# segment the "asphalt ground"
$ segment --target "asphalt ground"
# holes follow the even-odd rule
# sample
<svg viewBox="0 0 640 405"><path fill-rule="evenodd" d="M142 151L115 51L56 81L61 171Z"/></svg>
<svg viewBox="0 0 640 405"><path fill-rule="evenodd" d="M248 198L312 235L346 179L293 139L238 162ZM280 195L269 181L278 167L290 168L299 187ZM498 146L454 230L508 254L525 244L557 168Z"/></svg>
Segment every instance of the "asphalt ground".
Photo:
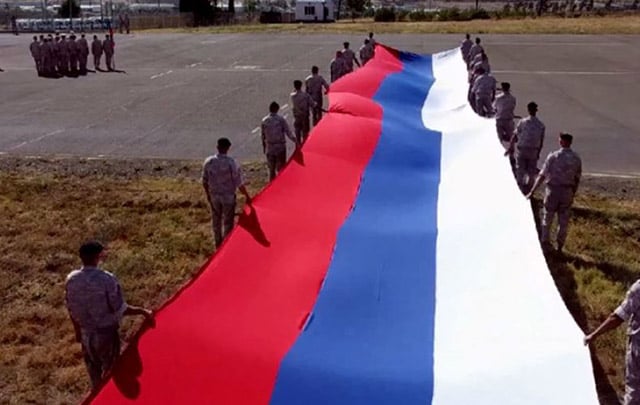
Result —
<svg viewBox="0 0 640 405"><path fill-rule="evenodd" d="M363 39L363 35L228 34L162 34L116 35L116 67L121 73L93 73L77 78L46 79L37 77L28 48L31 36L0 35L0 85L0 154L27 156L42 155L67 155L87 157L148 157L187 159L201 159L214 151L216 138L223 136L233 139L232 154L242 160L261 158L261 148L258 126L272 100L278 101L291 120L288 96L294 79L304 79L312 65L320 66L322 74L328 77L328 64L343 41L348 39L357 50ZM557 147L556 134L561 130L575 134L574 146L583 158L584 171L589 173L640 174L640 114L638 110L640 91L640 36L484 35L483 40L497 81L510 81L518 101L517 114L526 115L526 102L533 100L539 104L539 116L547 126L546 152ZM457 46L461 35L379 35L378 41L400 49L421 53L437 52Z"/></svg>

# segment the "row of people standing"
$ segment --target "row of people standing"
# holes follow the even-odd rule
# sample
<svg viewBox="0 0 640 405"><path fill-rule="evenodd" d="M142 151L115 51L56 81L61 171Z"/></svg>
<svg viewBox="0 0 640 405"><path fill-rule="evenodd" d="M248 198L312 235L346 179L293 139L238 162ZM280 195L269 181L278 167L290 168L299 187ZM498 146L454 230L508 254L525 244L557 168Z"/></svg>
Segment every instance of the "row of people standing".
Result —
<svg viewBox="0 0 640 405"><path fill-rule="evenodd" d="M496 80L491 74L488 58L479 38L472 43L468 34L461 44L461 52L468 68L470 85L469 98L475 112L482 116L495 118L498 138L505 148L505 154L509 157L518 186L523 194L529 199L542 183L546 183L540 238L543 248L547 250L552 248L550 231L555 215L558 220L558 230L556 238L556 249L561 252L566 241L569 219L569 210L578 187L582 171L582 163L580 157L571 149L573 135L562 132L559 137L560 148L547 156L541 170L538 169L539 157L544 144L546 127L538 117L538 104L532 101L527 104L527 116L521 119L514 126L516 99L511 93L511 85L507 82L501 83L501 93L496 96Z"/></svg>
<svg viewBox="0 0 640 405"><path fill-rule="evenodd" d="M363 44L360 48L358 52L360 60L354 51L350 49L350 42L343 42L343 49L336 51L335 57L330 63L330 68L331 82L333 82L345 75L354 71L354 65L361 67L365 65L374 57L376 40L373 37L374 35L371 31L367 39L366 37Z"/></svg>
<svg viewBox="0 0 640 405"><path fill-rule="evenodd" d="M538 187L545 184L540 231L540 240L543 250L549 251L553 250L551 230L553 221L557 217L558 227L555 239L557 252L562 252L568 233L570 210L579 185L582 173L582 162L580 156L572 149L573 135L561 131L558 138L560 148L548 154L540 170L538 170L538 163L545 136L545 125L538 117L538 104L532 101L527 104L528 116L523 118L514 126L516 99L511 93L511 85L505 82L501 84L502 93L495 97L491 110L486 108L486 100L479 100L485 97L483 86L491 88L491 79L477 85L481 77L491 71L484 66L478 66L477 54L481 54L488 63L484 50L477 47L480 43L479 38L472 44L468 35L460 47L470 70L470 76L477 75L471 82L470 98L477 113L484 116L495 116L498 138L506 147L506 153L512 162L518 185L529 200ZM624 404L640 404L640 342L638 331L640 315L640 280L637 280L628 290L625 298L597 328L585 334L583 341L586 346L591 345L599 336L617 328L624 323L628 322L627 354L625 358L625 383Z"/></svg>
<svg viewBox="0 0 640 405"><path fill-rule="evenodd" d="M53 77L85 75L88 71L88 58L90 51L94 58L94 68L99 71L102 54L106 57L106 69L110 71L114 70L113 59L115 48L112 36L107 34L103 42L94 34L90 49L85 34L81 34L80 38L76 40L76 35L72 33L68 37L64 34L34 36L29 48L30 52L35 64L37 74L42 77Z"/></svg>
<svg viewBox="0 0 640 405"><path fill-rule="evenodd" d="M311 73L303 80L293 80L293 91L288 95L293 117L293 132L285 117L279 114L280 106L275 100L269 104L269 114L262 119L260 127L263 152L265 154L269 173L269 180L273 180L284 167L287 160L287 138L299 148L306 140L312 127L319 123L325 111L323 107L323 99L330 86L327 80L321 75L318 66L312 66ZM209 202L212 216L212 228L216 247L220 246L233 227L236 204L235 194L237 189L243 193L247 202L252 201L245 187L240 167L228 154L232 144L228 138L219 138L217 145L218 153L207 158L203 166L202 183ZM371 32L360 50L360 62L353 51L349 49L349 42L344 42L344 47L335 58L340 60L339 74L334 74L336 67L332 60L332 82L354 70L354 64L360 67L373 58L375 42Z"/></svg>

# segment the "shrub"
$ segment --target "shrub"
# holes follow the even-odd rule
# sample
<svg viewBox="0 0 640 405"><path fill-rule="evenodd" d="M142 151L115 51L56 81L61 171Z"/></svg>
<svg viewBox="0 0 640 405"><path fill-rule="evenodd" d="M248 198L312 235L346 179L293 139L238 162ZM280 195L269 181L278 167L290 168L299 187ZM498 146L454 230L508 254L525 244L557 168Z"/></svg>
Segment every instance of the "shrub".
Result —
<svg viewBox="0 0 640 405"><path fill-rule="evenodd" d="M432 21L436 18L436 14L435 12L431 12L419 9L420 10L413 10L409 13L408 18L410 21L417 22Z"/></svg>
<svg viewBox="0 0 640 405"><path fill-rule="evenodd" d="M377 22L394 22L396 19L396 12L394 8L389 8L383 7L376 10L374 16L374 21Z"/></svg>

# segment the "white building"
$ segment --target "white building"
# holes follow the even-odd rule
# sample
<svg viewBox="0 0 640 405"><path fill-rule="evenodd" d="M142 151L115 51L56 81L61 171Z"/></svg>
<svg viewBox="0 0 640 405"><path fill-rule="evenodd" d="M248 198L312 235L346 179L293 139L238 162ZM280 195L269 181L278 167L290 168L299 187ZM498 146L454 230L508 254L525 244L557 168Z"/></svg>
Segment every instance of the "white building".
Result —
<svg viewBox="0 0 640 405"><path fill-rule="evenodd" d="M335 6L333 0L297 0L295 8L295 17L296 21L311 22L327 22L335 20Z"/></svg>

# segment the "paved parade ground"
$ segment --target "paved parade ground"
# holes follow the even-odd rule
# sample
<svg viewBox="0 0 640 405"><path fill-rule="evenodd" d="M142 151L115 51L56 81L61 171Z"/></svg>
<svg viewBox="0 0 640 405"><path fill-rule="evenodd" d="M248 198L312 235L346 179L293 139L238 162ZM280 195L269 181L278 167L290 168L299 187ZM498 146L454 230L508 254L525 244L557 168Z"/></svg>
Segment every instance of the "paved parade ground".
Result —
<svg viewBox="0 0 640 405"><path fill-rule="evenodd" d="M262 157L258 126L267 111L269 102L276 99L288 113L288 96L294 79L304 79L312 65L317 65L328 80L328 63L345 39L357 50L365 35L223 34L163 34L116 35L116 67L121 73L92 73L80 78L43 79L37 77L28 49L31 35L0 35L0 85L0 154L31 155L70 155L88 157L147 157L200 159L213 152L216 138L227 135L234 144L232 154L243 160ZM481 36L497 81L510 81L518 103L517 114L524 115L527 101L535 100L540 105L539 116L547 128L546 151L556 147L556 133L561 130L572 132L576 138L574 148L582 155L585 173L640 174L640 115L638 108L640 89L640 42L638 36L571 36L488 35ZM461 35L406 35L376 35L378 41L401 49L422 53L430 53L458 46Z"/></svg>

